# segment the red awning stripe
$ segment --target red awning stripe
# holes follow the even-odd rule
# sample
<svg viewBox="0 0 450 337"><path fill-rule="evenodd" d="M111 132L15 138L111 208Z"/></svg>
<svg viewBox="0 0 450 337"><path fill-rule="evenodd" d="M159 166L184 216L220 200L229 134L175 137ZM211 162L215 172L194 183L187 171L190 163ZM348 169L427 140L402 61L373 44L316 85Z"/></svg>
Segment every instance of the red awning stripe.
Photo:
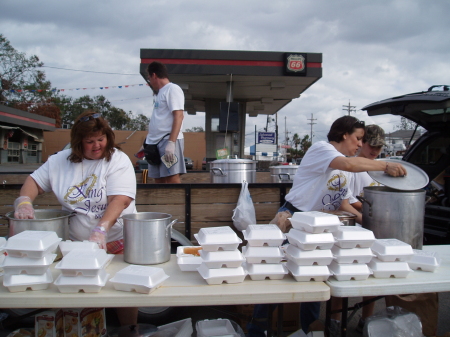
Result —
<svg viewBox="0 0 450 337"><path fill-rule="evenodd" d="M160 62L166 64L174 64L197 65L206 65L229 66L250 66L273 67L283 67L285 63L278 61L258 61L236 60L217 60L201 59L203 60L195 59L163 59L157 58L153 59L149 59L141 59L141 64L149 64L154 61ZM317 62L307 62L307 67L314 68L321 68L321 63Z"/></svg>
<svg viewBox="0 0 450 337"><path fill-rule="evenodd" d="M53 127L55 127L55 124L50 123L33 119L12 114L0 111L0 116L4 116L7 117L21 120L31 122L38 124L45 125Z"/></svg>

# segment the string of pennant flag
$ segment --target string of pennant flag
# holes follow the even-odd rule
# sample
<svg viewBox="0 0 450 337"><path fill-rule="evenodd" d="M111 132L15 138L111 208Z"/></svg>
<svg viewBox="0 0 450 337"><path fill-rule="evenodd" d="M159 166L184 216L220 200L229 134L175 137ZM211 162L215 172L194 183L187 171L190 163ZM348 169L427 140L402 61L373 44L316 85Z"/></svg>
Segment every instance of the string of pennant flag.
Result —
<svg viewBox="0 0 450 337"><path fill-rule="evenodd" d="M16 92L18 93L23 92L61 92L70 91L85 90L100 89L104 90L108 89L112 89L116 88L120 89L134 87L138 86L140 87L145 86L149 86L148 82L145 84L134 84L130 85L110 86L99 87L83 88L77 88L63 89L59 88L49 89L48 90L44 89L9 89L8 91L13 93Z"/></svg>

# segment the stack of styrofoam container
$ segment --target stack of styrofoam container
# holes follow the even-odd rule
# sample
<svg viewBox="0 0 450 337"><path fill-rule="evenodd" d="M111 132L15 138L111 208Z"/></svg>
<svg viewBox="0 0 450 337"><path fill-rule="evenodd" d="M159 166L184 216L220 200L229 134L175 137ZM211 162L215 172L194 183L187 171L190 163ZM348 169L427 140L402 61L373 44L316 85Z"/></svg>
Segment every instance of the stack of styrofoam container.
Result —
<svg viewBox="0 0 450 337"><path fill-rule="evenodd" d="M286 266L297 281L308 281L312 280L319 281L325 281L329 278L330 274L328 266L333 260L331 249L335 242L332 232L336 231L342 224L339 220L338 216L322 212L313 211L309 212L295 212L290 220L293 227L286 235L290 243L286 251L287 262Z"/></svg>
<svg viewBox="0 0 450 337"><path fill-rule="evenodd" d="M28 230L17 234L9 238L4 246L7 254L3 262L2 267L4 271L3 285L11 292L15 292L24 291L28 289L35 290L43 290L48 288L49 284L53 282L52 274L49 268L55 259L57 254L53 254L62 238L58 238L56 232L50 231L34 231Z"/></svg>
<svg viewBox="0 0 450 337"><path fill-rule="evenodd" d="M105 269L109 264L114 256L113 254L107 254L105 250L101 249L71 249L55 267L55 269L61 270L61 274L57 278L54 283L62 293L76 293L80 291L94 293L98 293L106 283L109 277Z"/></svg>
<svg viewBox="0 0 450 337"><path fill-rule="evenodd" d="M242 248L243 254L246 259L246 269L252 280L263 280L267 278L272 279L282 279L288 272L286 268L281 262L284 257L284 254L280 247L286 238L278 226L273 224L261 225L252 224L247 227L247 229L242 231L244 238L247 242L247 246Z"/></svg>
<svg viewBox="0 0 450 337"><path fill-rule="evenodd" d="M340 226L337 231L333 233L336 242L332 249L335 260L330 265L330 270L338 281L359 280L366 280L372 273L368 266L368 264L374 256L370 248L375 241L375 237L372 231L358 226Z"/></svg>
<svg viewBox="0 0 450 337"><path fill-rule="evenodd" d="M200 274L208 284L235 283L243 282L246 276L246 273L242 265L245 260L238 248L239 244L242 242L230 226L221 226L215 227L201 228L198 234L194 234L194 236L202 248L199 252L202 259L202 263L197 269Z"/></svg>
<svg viewBox="0 0 450 337"><path fill-rule="evenodd" d="M408 264L408 262L414 255L411 245L397 239L376 239L372 247L372 251L377 257L372 259L368 265L372 269L374 278L388 278L392 277L399 278L406 278L412 271Z"/></svg>

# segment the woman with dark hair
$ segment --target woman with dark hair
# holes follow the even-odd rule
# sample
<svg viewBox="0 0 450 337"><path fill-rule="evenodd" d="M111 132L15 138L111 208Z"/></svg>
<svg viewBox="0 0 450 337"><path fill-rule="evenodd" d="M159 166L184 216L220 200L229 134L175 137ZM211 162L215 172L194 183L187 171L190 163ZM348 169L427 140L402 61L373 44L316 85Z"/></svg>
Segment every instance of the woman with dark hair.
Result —
<svg viewBox="0 0 450 337"><path fill-rule="evenodd" d="M285 233L290 225L288 218L295 212L310 211L333 210L339 209L342 200L348 192L348 178L344 172L383 171L392 176L401 176L406 175L406 170L402 165L383 162L355 156L362 143L365 127L365 123L352 116L343 116L334 121L327 136L329 142L319 141L311 146L303 158L295 175L292 188L286 196L284 205L280 207L276 216L271 222L278 225ZM301 303L300 318L302 330L307 333L310 324L318 318L320 313L320 302ZM269 305L256 305L252 322L267 317ZM249 324L249 337L261 336L261 325Z"/></svg>
<svg viewBox="0 0 450 337"><path fill-rule="evenodd" d="M37 195L52 191L62 205L62 209L76 213L71 219L69 236L71 240L78 241L87 240L98 243L99 247L111 254L123 254L123 223L118 221L119 217L125 214L135 213L136 180L133 166L127 155L120 150L119 146L115 144L115 135L108 123L100 114L93 111L85 111L76 119L71 131L71 148L57 153L49 157L47 161L27 178L14 205L15 210L14 217L18 219L34 219L33 202ZM124 308L118 310L119 321L124 325L137 323L137 308Z"/></svg>

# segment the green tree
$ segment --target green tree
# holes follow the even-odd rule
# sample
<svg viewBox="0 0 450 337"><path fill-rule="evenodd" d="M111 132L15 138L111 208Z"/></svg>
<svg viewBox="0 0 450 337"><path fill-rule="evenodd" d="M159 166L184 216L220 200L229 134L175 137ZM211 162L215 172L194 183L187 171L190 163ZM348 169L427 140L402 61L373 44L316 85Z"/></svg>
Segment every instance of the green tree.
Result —
<svg viewBox="0 0 450 337"><path fill-rule="evenodd" d="M204 131L203 127L199 126L195 126L189 129L186 129L186 132L204 132Z"/></svg>
<svg viewBox="0 0 450 337"><path fill-rule="evenodd" d="M416 127L416 123L410 120L405 117L401 117L400 124L395 125L395 129L400 130L414 130Z"/></svg>
<svg viewBox="0 0 450 337"><path fill-rule="evenodd" d="M140 114L136 116L130 111L128 114L129 120L128 125L127 123L126 129L130 130L145 131L146 131L149 123L149 119L146 115Z"/></svg>

